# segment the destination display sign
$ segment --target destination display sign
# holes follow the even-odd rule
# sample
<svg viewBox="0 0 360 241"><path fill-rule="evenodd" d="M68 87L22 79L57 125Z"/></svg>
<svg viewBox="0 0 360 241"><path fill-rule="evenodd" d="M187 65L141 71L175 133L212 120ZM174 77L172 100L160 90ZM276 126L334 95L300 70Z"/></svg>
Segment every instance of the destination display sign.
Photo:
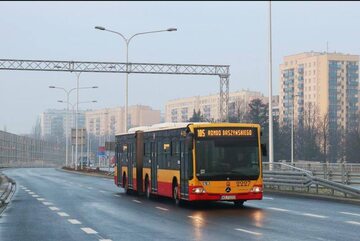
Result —
<svg viewBox="0 0 360 241"><path fill-rule="evenodd" d="M256 137L257 135L257 130L258 129L249 127L247 128L235 128L227 127L225 128L199 128L195 129L195 136L200 139L201 138L208 138L227 137Z"/></svg>

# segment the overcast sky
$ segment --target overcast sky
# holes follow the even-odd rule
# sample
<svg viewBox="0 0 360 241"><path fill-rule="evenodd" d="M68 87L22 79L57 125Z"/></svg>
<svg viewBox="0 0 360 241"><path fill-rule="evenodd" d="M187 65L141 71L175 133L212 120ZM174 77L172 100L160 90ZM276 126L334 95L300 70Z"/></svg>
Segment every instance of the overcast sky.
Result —
<svg viewBox="0 0 360 241"><path fill-rule="evenodd" d="M245 89L259 91L268 96L268 2L0 2L0 58L25 59L103 61L112 61L125 62L125 44L119 36L111 33L95 30L94 26L102 26L123 33L126 37L138 32L163 29L174 27L178 28L178 32L167 32L135 37L130 45L129 58L131 62L175 63L194 64L230 64L230 91ZM279 66L283 56L306 51L325 51L327 40L331 51L355 54L360 54L360 2L272 2L273 30L273 94L279 94ZM75 73L34 72L16 71L0 71L0 128L16 134L30 133L38 114L49 108L60 109L66 107L57 101L65 98L64 91L49 89L50 84L70 89L76 86ZM166 101L178 98L216 93L220 90L218 77L161 75L139 75L131 74L129 78L129 105L144 104L163 111ZM80 101L98 100L97 104L85 104L80 107L97 109L124 105L125 74L102 74L84 73L81 77L80 86L98 85L100 89L80 91ZM75 94L71 97L71 102L75 103Z"/></svg>

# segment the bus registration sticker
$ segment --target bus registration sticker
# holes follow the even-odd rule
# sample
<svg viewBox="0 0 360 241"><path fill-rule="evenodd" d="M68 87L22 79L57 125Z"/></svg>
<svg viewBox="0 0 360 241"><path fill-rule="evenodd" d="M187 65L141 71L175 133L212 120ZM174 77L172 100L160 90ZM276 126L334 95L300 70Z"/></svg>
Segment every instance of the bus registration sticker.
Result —
<svg viewBox="0 0 360 241"><path fill-rule="evenodd" d="M222 195L221 198L221 200L235 200L236 198L236 196L234 195Z"/></svg>

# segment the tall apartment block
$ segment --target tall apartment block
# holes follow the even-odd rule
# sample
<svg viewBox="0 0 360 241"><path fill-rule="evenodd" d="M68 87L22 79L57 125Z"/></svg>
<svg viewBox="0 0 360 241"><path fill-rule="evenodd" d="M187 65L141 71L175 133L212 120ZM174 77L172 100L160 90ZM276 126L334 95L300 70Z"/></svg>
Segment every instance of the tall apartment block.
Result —
<svg viewBox="0 0 360 241"><path fill-rule="evenodd" d="M307 52L284 57L283 63L280 66L280 98L279 102L280 108L280 124L290 124L293 114L295 125L299 124L304 116L304 111L310 106L316 110L318 117L323 118L328 114L329 126L330 130L342 129L346 130L354 124L355 116L359 110L359 56L339 53Z"/></svg>
<svg viewBox="0 0 360 241"><path fill-rule="evenodd" d="M86 124L85 122L86 128L90 134L97 136L115 135L116 134L125 132L124 119L124 107L117 107L115 108L108 108L91 111L87 111L85 114ZM153 110L150 106L136 105L134 106L129 106L128 113L128 126L129 128L133 127L149 125L160 123L160 110Z"/></svg>
<svg viewBox="0 0 360 241"><path fill-rule="evenodd" d="M47 138L51 136L54 137L58 138L59 140L65 137L66 119L67 118L69 119L68 120L69 130L71 127L75 127L75 121L74 114L70 111L67 117L66 110L67 109L59 110L54 109L50 109L40 114L40 122L41 134L42 138ZM84 127L85 121L85 116L84 111L79 110L78 120L78 124L79 128L80 128Z"/></svg>
<svg viewBox="0 0 360 241"><path fill-rule="evenodd" d="M207 119L216 121L220 119L219 105L219 94L213 94L215 95L201 96L197 96L172 100L167 102L165 108L165 122L185 122L189 120L193 115L193 110L197 111L200 110L201 114ZM258 98L262 99L264 103L267 103L268 99L269 98L265 98L263 94L259 92L246 90L243 90L235 92L229 92L229 115L234 114L238 109L242 112L246 112L249 102L254 99Z"/></svg>

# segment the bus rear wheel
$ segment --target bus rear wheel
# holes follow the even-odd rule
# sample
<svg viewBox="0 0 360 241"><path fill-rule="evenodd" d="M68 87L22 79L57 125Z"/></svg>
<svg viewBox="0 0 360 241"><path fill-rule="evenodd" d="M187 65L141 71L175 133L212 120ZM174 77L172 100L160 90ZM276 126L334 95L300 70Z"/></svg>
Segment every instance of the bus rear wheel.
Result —
<svg viewBox="0 0 360 241"><path fill-rule="evenodd" d="M145 194L147 199L150 199L151 193L150 187L148 179L146 179L145 184Z"/></svg>
<svg viewBox="0 0 360 241"><path fill-rule="evenodd" d="M236 200L238 201L234 201L235 208L236 207L243 207L244 206L244 202L246 201L240 200Z"/></svg>
<svg viewBox="0 0 360 241"><path fill-rule="evenodd" d="M123 185L122 186L125 190L126 194L129 194L129 191L126 179L126 174L124 174L123 177L123 184L122 182Z"/></svg>
<svg viewBox="0 0 360 241"><path fill-rule="evenodd" d="M180 203L179 195L177 194L179 194L178 191L178 186L176 182L173 187L173 199L176 206L177 204L177 207Z"/></svg>

